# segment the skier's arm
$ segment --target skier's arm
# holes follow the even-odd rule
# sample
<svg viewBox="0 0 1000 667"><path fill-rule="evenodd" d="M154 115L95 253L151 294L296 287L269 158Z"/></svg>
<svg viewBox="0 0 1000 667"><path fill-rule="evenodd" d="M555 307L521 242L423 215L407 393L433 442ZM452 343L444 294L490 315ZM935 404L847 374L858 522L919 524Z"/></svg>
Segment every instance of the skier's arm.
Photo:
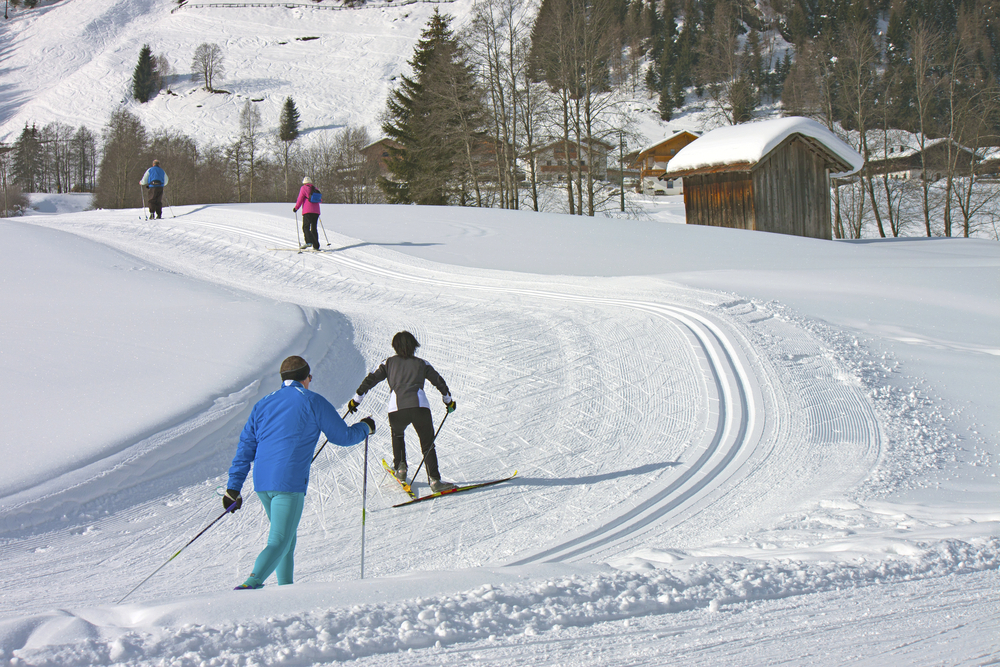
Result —
<svg viewBox="0 0 1000 667"><path fill-rule="evenodd" d="M242 432L238 447L229 471L229 478L226 489L241 490L256 455L257 443L254 420L255 416L252 412Z"/></svg>
<svg viewBox="0 0 1000 667"><path fill-rule="evenodd" d="M330 402L320 395L313 392L309 395L321 430L328 440L333 444L346 447L359 443L370 433L370 425L360 422L349 427Z"/></svg>
<svg viewBox="0 0 1000 667"><path fill-rule="evenodd" d="M441 392L442 396L450 398L450 391L444 379L440 375L429 363L425 362L425 376L432 384L436 388Z"/></svg>
<svg viewBox="0 0 1000 667"><path fill-rule="evenodd" d="M363 396L372 388L381 382L387 379L387 371L386 364L384 361L376 370L367 375L358 388L354 400L359 405Z"/></svg>
<svg viewBox="0 0 1000 667"><path fill-rule="evenodd" d="M142 178L139 185L146 186L148 183L149 170L147 169Z"/></svg>

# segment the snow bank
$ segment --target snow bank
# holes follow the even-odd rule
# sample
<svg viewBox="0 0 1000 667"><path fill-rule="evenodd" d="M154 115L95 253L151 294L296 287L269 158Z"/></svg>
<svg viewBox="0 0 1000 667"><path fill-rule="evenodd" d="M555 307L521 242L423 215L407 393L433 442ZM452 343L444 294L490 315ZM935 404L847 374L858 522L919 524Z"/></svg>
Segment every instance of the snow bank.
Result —
<svg viewBox="0 0 1000 667"><path fill-rule="evenodd" d="M950 540L918 547L898 558L854 563L693 559L689 566L679 554L652 550L618 562L619 571L546 578L519 584L494 585L489 583L459 593L421 597L391 602L347 604L239 621L193 622L176 606L165 627L143 622L143 617L158 617L157 607L117 612L95 610L78 615L67 611L0 623L0 636L8 651L14 637L28 635L22 647L8 652L11 665L159 665L159 656L170 656L180 664L225 665L310 665L429 647L443 647L478 641L531 636L568 627L587 627L611 621L701 609L718 612L725 605L990 570L1000 566L1000 537L973 543ZM227 609L238 608L249 595L261 599L284 591L266 589L255 592L236 592L214 598L219 617L225 618ZM392 581L405 590L406 577Z"/></svg>

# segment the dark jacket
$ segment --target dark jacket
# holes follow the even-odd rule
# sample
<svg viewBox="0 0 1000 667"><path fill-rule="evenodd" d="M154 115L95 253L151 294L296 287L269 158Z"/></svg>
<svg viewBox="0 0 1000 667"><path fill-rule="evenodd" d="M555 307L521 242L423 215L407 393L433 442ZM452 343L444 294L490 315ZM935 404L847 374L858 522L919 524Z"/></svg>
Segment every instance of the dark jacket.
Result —
<svg viewBox="0 0 1000 667"><path fill-rule="evenodd" d="M450 392L445 381L428 362L416 357L401 357L397 355L387 359L374 371L367 376L358 388L355 401L360 403L363 395L380 382L386 379L391 390L388 413L408 408L421 407L429 408L429 404L423 389L425 380L429 381L440 391L446 402L450 400Z"/></svg>

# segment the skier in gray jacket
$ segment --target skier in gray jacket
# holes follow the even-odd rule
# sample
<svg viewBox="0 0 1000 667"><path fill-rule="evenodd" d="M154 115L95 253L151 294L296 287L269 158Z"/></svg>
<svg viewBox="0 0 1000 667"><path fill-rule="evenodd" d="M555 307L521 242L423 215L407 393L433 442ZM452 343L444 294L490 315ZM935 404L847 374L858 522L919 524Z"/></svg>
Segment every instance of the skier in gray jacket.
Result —
<svg viewBox="0 0 1000 667"><path fill-rule="evenodd" d="M396 333L392 340L392 346L397 355L387 359L374 371L367 375L357 390L357 395L349 401L348 411L354 413L369 390L384 380L388 381L390 391L388 419L390 424L393 452L393 466L395 477L405 482L407 474L404 434L406 427L412 424L419 437L431 491L438 492L455 488L453 483L441 481L434 444L434 427L429 403L423 389L425 380L430 381L441 393L448 413L454 412L456 406L445 381L430 364L414 355L419 343L409 331Z"/></svg>

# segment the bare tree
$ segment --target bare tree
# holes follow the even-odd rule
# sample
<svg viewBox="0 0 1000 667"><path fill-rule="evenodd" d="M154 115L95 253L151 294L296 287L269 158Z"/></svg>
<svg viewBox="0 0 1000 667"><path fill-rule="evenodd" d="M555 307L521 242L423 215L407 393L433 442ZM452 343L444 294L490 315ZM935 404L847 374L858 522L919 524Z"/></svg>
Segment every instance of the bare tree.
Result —
<svg viewBox="0 0 1000 667"><path fill-rule="evenodd" d="M193 58L191 67L192 75L195 81L204 81L206 91L215 92L214 84L225 76L224 60L221 48L216 44L201 43L196 49Z"/></svg>
<svg viewBox="0 0 1000 667"><path fill-rule="evenodd" d="M524 107L517 102L527 64L526 36L529 28L526 6L518 0L477 0L473 8L473 21L464 41L469 45L472 63L485 90L485 105L495 160L496 179L501 207L515 209L520 207L518 181L518 155L523 144L521 133L523 125L518 118Z"/></svg>
<svg viewBox="0 0 1000 667"><path fill-rule="evenodd" d="M838 36L840 54L834 72L838 87L837 100L841 117L846 125L858 133L860 153L866 162L870 161L869 132L875 125L875 108L880 85L879 70L881 51L868 25L863 20L856 20L844 25ZM886 234L876 199L873 177L870 172L861 174L861 182L869 198L880 236L885 238Z"/></svg>
<svg viewBox="0 0 1000 667"><path fill-rule="evenodd" d="M253 102L247 99L240 114L240 131L239 140L243 149L243 155L247 165L248 191L249 202L254 202L254 188L257 165L265 137L262 127L261 116Z"/></svg>
<svg viewBox="0 0 1000 667"><path fill-rule="evenodd" d="M139 182L146 167L147 157L147 133L139 118L123 108L112 112L103 132L103 157L101 161L95 198L95 205L99 208L125 208L138 203L143 204Z"/></svg>
<svg viewBox="0 0 1000 667"><path fill-rule="evenodd" d="M735 8L729 0L723 0L716 5L712 21L702 38L699 51L698 79L706 83L706 89L711 99L715 102L718 113L727 124L735 125L752 119L759 100L757 87L752 80L748 57L740 47L737 18L734 12Z"/></svg>
<svg viewBox="0 0 1000 667"><path fill-rule="evenodd" d="M913 25L910 37L910 51L915 94L914 98L917 115L918 145L921 159L921 208L923 216L925 232L928 237L932 236L930 188L931 181L927 161L927 135L931 131L934 115L935 99L942 84L938 72L942 38L939 30L923 20L916 20Z"/></svg>

